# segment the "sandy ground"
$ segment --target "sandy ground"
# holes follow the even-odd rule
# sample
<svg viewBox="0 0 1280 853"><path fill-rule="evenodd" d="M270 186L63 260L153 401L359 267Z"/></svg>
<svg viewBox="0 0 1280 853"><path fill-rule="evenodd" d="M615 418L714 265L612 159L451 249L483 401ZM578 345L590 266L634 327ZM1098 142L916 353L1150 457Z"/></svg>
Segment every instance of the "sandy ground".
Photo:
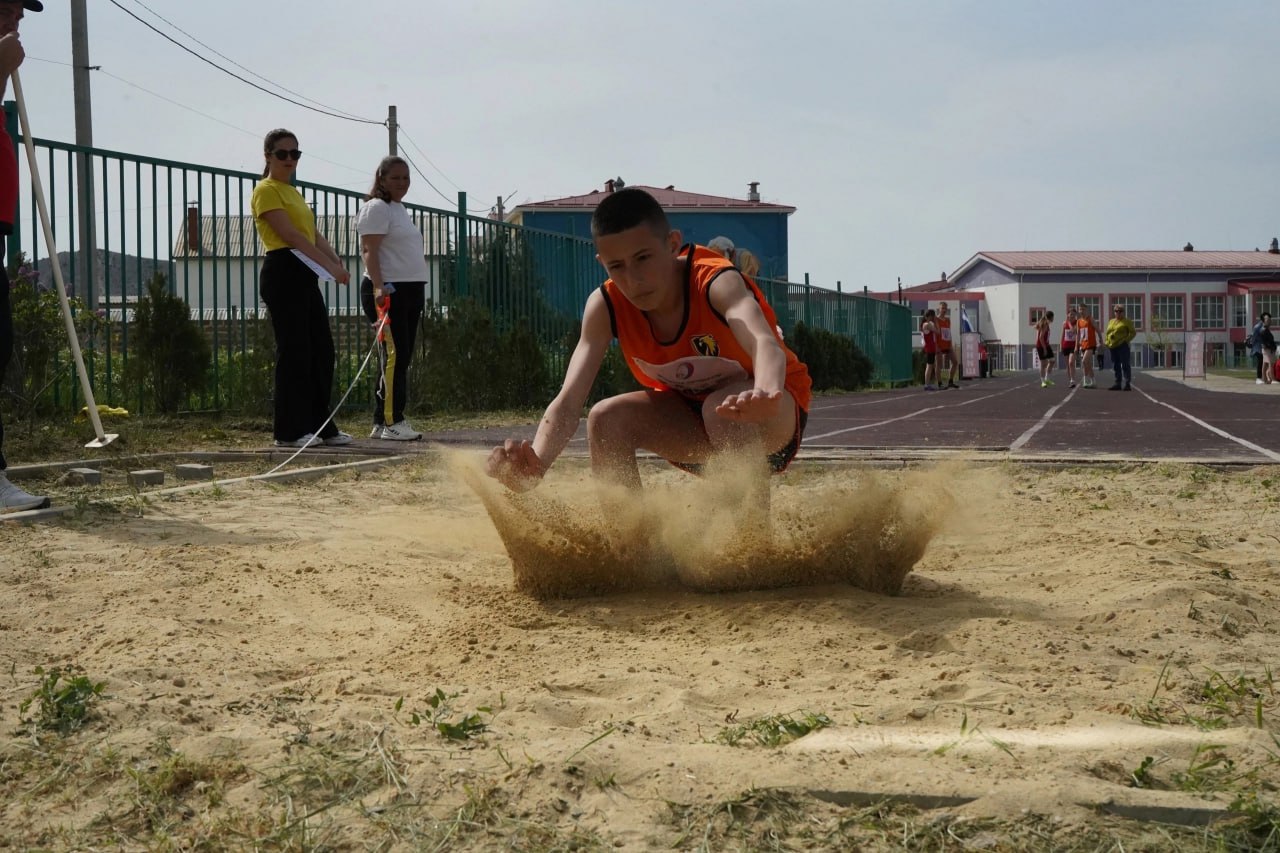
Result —
<svg viewBox="0 0 1280 853"><path fill-rule="evenodd" d="M319 747L385 757L384 776L361 792L362 812L328 807L307 818L338 848L385 830L389 812L368 805L413 798L439 820L496 791L513 822L489 827L542 826L587 833L627 849L683 843L676 809L730 801L754 789L805 791L838 806L892 793L968 815L1015 818L1027 811L1088 823L1091 805L1113 801L1157 809L1226 807L1235 788L1276 782L1280 716L1268 667L1277 664L1280 469L1219 470L1169 465L1076 469L954 465L906 470L803 464L773 483L773 527L744 512L720 512L715 485L655 466L644 468L650 496L632 529L602 526L582 464L567 459L525 503L467 485L474 455L283 487L257 485L154 501L139 516L98 514L0 531L0 845L152 838L158 820L139 821L139 768L154 768L168 756L243 763L215 780L220 796L198 798L199 783L171 790L189 804L159 823L177 837L294 826L279 793L285 768ZM35 667L73 664L107 685L97 718L63 743L75 766L51 785L17 707L36 684ZM725 731L767 715L825 714L835 724L778 749L722 742ZM1149 788L1181 788L1211 744L1247 777L1206 795L1132 788L1132 774L1151 756ZM424 722L441 694L440 720L457 722L473 712L489 729L468 740L444 740ZM1216 673L1242 690L1204 694ZM525 557L516 570L494 523ZM1224 728L1206 734L1191 719L1217 719Z"/></svg>

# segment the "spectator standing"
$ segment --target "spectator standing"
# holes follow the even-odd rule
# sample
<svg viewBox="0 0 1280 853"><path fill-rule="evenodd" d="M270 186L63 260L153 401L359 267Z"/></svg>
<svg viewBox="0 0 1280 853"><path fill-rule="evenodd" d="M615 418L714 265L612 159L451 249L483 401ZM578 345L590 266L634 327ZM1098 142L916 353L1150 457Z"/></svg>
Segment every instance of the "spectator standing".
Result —
<svg viewBox="0 0 1280 853"><path fill-rule="evenodd" d="M1250 352L1255 364L1256 377L1255 384L1264 384L1263 369L1263 355L1260 334L1264 326L1268 324L1271 318L1269 313L1263 312L1251 331L1250 338Z"/></svg>
<svg viewBox="0 0 1280 853"><path fill-rule="evenodd" d="M423 234L411 219L402 202L410 187L411 179L407 161L397 156L387 156L378 164L373 185L356 217L355 227L360 236L362 254L367 274L361 283L360 295L363 312L373 322L378 321L378 307L387 307L388 320L379 344L381 369L376 393L371 438L398 441L418 440L422 437L405 419L407 374L425 301L425 285L430 273L426 260Z"/></svg>
<svg viewBox="0 0 1280 853"><path fill-rule="evenodd" d="M1262 327L1258 334L1261 346L1262 356L1262 379L1265 384L1272 384L1276 379L1276 363L1277 345L1275 336L1270 327L1270 314L1264 314L1262 318Z"/></svg>
<svg viewBox="0 0 1280 853"><path fill-rule="evenodd" d="M22 63L25 57L18 30L25 11L41 12L44 6L37 0L0 0L0 100L5 96L9 78ZM0 236L7 236L13 232L13 222L16 216L19 187L18 163L14 144L4 127L0 125ZM3 453L4 424L0 423L0 512L32 510L49 506L48 497L30 494L10 481L5 474L7 463ZM10 298L10 284L4 262L0 264L0 379L4 374L13 352L14 336Z"/></svg>
<svg viewBox="0 0 1280 853"><path fill-rule="evenodd" d="M251 205L256 227L267 252L260 273L260 294L268 309L276 344L276 354L273 434L277 446L307 447L315 444L346 445L353 439L331 422L321 428L328 418L335 367L335 351L326 308L316 273L307 261L322 269L341 285L349 283L349 274L325 237L316 230L314 214L292 182L301 154L296 136L284 128L270 131L264 139L264 178L254 188Z"/></svg>
<svg viewBox="0 0 1280 853"><path fill-rule="evenodd" d="M1108 390L1131 390L1131 358L1130 343L1137 334L1133 322L1126 317L1123 305L1117 304L1113 306L1113 315L1106 328L1104 342L1111 354L1115 382Z"/></svg>

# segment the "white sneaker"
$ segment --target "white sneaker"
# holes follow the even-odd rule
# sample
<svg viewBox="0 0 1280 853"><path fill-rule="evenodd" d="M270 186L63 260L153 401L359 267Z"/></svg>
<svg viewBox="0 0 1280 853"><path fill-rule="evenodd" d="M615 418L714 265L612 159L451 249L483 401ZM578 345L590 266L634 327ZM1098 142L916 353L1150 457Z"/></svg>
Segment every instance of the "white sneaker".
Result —
<svg viewBox="0 0 1280 853"><path fill-rule="evenodd" d="M322 439L324 445L329 446L343 446L349 444L353 441L353 437L347 433L340 431L332 436Z"/></svg>
<svg viewBox="0 0 1280 853"><path fill-rule="evenodd" d="M372 429L369 435L369 439L380 439L383 437L384 425L380 424L375 424Z"/></svg>
<svg viewBox="0 0 1280 853"><path fill-rule="evenodd" d="M1255 378L1255 384L1260 385L1264 384L1264 383L1263 379L1259 378Z"/></svg>
<svg viewBox="0 0 1280 853"><path fill-rule="evenodd" d="M403 420L394 424L383 427L381 438L386 440L401 441L410 441L422 439L422 434L412 428L407 421Z"/></svg>
<svg viewBox="0 0 1280 853"><path fill-rule="evenodd" d="M289 441L276 439L274 443L278 447L289 447L302 448L316 445L320 443L321 439L314 434L309 433L295 440Z"/></svg>
<svg viewBox="0 0 1280 853"><path fill-rule="evenodd" d="M43 508L51 505L48 497L31 495L9 481L5 475L0 472L0 511L22 511Z"/></svg>

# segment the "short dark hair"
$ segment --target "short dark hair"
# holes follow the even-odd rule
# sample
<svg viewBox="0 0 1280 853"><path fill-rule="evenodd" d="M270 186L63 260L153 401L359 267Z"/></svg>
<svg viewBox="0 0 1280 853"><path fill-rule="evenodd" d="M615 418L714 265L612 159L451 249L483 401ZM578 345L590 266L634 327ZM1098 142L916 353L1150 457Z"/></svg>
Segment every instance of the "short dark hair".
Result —
<svg viewBox="0 0 1280 853"><path fill-rule="evenodd" d="M591 222L591 233L593 238L620 233L640 225L647 225L657 234L664 236L672 230L664 210L654 197L645 191L637 188L624 188L608 195L595 209Z"/></svg>
<svg viewBox="0 0 1280 853"><path fill-rule="evenodd" d="M387 202L391 202L391 195L382 182L393 166L402 165L408 168L408 163L404 158L394 155L383 157L376 170L371 190L365 195L365 200L379 199Z"/></svg>

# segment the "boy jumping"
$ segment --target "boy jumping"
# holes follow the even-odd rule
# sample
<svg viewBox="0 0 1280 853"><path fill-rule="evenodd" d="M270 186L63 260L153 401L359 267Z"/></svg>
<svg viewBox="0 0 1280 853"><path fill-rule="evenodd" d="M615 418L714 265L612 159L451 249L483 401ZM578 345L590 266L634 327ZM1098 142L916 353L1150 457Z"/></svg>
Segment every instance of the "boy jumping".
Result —
<svg viewBox="0 0 1280 853"><path fill-rule="evenodd" d="M685 470L696 471L716 453L755 454L775 472L784 470L797 453L807 418L811 384L807 369L781 341L774 313L755 284L736 270L731 262L703 246L682 245L680 232L672 229L660 204L645 191L630 187L610 194L595 210L591 226L598 258L610 278L586 300L580 336L570 360L561 389L545 411L533 442L510 439L490 453L486 473L518 492L536 485L573 437L590 390L611 343L616 337L632 374L645 389L602 400L591 408L586 424L593 472L598 478L639 488L638 450L652 451Z"/></svg>

